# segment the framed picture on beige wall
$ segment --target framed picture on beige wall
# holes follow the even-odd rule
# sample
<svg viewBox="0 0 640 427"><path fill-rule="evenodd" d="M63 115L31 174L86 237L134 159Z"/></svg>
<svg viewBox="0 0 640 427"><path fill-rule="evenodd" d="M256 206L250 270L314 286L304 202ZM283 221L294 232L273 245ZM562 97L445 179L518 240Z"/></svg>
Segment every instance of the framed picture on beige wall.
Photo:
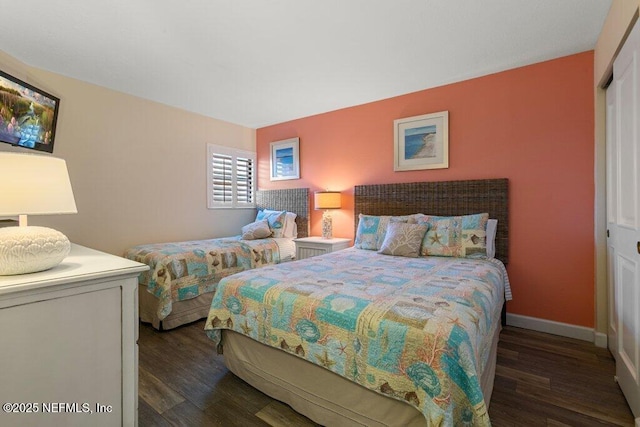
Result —
<svg viewBox="0 0 640 427"><path fill-rule="evenodd" d="M434 113L394 120L394 171L448 168L449 163L448 148L448 111Z"/></svg>
<svg viewBox="0 0 640 427"><path fill-rule="evenodd" d="M270 177L271 181L280 180L300 179L299 144L299 137L284 140L272 142L270 145L271 150L270 163Z"/></svg>

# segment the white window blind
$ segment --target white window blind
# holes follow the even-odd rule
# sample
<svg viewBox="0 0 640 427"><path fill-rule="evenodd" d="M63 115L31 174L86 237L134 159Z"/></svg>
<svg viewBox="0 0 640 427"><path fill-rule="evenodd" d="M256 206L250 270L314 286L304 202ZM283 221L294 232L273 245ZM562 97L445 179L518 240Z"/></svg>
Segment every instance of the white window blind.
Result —
<svg viewBox="0 0 640 427"><path fill-rule="evenodd" d="M231 208L254 207L255 175L255 153L236 149L208 144L208 208Z"/></svg>

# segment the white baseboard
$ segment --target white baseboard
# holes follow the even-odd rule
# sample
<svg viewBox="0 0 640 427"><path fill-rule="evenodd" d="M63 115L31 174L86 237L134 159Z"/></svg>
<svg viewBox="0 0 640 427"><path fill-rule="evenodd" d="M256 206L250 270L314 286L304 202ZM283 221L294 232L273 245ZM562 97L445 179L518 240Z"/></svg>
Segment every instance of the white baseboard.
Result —
<svg viewBox="0 0 640 427"><path fill-rule="evenodd" d="M591 328L543 319L526 316L517 314L507 313L507 325L517 327L523 328L556 335L588 341L593 343L599 347L607 348L607 335L602 333L596 332Z"/></svg>
<svg viewBox="0 0 640 427"><path fill-rule="evenodd" d="M608 346L608 338L607 334L599 332L595 332L595 337L594 344L598 347L603 348L607 348Z"/></svg>

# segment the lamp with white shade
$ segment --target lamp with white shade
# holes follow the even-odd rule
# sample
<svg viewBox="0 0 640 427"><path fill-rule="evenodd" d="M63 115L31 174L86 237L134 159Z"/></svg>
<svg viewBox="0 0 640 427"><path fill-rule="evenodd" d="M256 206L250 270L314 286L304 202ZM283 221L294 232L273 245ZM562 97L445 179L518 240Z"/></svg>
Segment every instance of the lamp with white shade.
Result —
<svg viewBox="0 0 640 427"><path fill-rule="evenodd" d="M46 270L58 265L70 252L70 242L64 234L51 228L27 225L27 215L42 215L78 213L65 161L56 157L18 153L0 152L0 217L19 217L19 226L0 228L0 275L8 275L23 274Z"/></svg>
<svg viewBox="0 0 640 427"><path fill-rule="evenodd" d="M341 209L341 193L336 191L320 191L314 193L314 204L316 210L323 209L324 211L322 221L322 237L326 239L332 238L332 220L329 209Z"/></svg>

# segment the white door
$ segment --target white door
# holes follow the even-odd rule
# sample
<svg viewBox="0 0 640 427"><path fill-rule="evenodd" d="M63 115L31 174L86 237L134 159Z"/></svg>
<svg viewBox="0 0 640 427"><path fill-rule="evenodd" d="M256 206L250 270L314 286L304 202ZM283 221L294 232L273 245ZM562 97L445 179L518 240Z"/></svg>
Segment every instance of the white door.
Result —
<svg viewBox="0 0 640 427"><path fill-rule="evenodd" d="M608 346L615 359L618 359L617 347L618 343L617 333L618 327L618 317L615 282L616 274L615 263L616 255L615 246L618 244L615 238L616 232L616 227L614 227L617 211L617 199L616 195L617 181L617 170L616 166L617 160L615 124L616 122L615 110L616 100L616 85L612 83L607 90L606 95L606 135L607 185L607 249L608 295Z"/></svg>
<svg viewBox="0 0 640 427"><path fill-rule="evenodd" d="M613 80L607 92L607 151L608 227L609 237L608 242L609 276L612 281L609 334L610 348L616 359L616 376L635 417L640 417L640 116L640 23L637 23L614 62Z"/></svg>

